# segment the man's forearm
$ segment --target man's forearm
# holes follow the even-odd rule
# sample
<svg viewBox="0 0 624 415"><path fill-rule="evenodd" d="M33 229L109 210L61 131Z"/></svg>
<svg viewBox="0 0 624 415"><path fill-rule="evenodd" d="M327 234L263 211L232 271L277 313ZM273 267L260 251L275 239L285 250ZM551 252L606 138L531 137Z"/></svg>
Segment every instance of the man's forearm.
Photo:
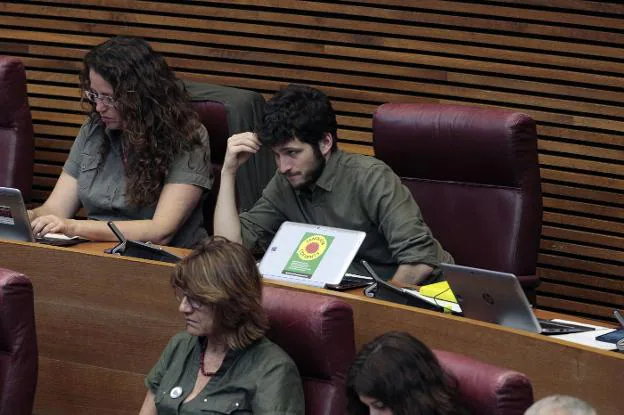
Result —
<svg viewBox="0 0 624 415"><path fill-rule="evenodd" d="M418 285L430 275L434 268L426 264L401 264L397 269L391 280L391 281L400 285Z"/></svg>
<svg viewBox="0 0 624 415"><path fill-rule="evenodd" d="M242 243L240 219L238 213L236 202L235 175L230 173L224 174L222 171L220 186L214 216L214 236L222 236L234 242Z"/></svg>

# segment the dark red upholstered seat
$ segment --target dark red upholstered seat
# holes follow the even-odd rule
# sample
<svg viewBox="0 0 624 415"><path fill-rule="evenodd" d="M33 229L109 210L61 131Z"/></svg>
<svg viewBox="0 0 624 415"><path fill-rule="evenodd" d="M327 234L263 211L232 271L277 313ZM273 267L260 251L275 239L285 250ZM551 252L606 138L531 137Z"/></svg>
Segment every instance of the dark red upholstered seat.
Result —
<svg viewBox="0 0 624 415"><path fill-rule="evenodd" d="M0 56L0 187L12 187L20 189L26 202L30 200L33 177L33 166L34 144L32 121L26 91L26 79L24 67L21 61L15 57Z"/></svg>
<svg viewBox="0 0 624 415"><path fill-rule="evenodd" d="M355 356L354 330L352 309L347 303L335 298L308 293L270 287L264 287L264 306L268 314L271 326L267 337L284 349L294 360L302 377L306 404L306 415L343 415L346 410L345 380L348 368Z"/></svg>
<svg viewBox="0 0 624 415"><path fill-rule="evenodd" d="M461 355L445 351L433 350L444 369L453 375L458 382L458 387L462 400L471 413L481 415L522 415L533 402L533 394L531 382L524 374L495 366Z"/></svg>
<svg viewBox="0 0 624 415"><path fill-rule="evenodd" d="M425 221L446 250L450 252L458 264L513 273L517 275L530 300L534 302L536 288L540 281L535 274L542 218L542 205L535 122L525 114L505 110L455 105L413 104L384 104L377 109L373 121L373 139L375 155L391 167L410 190L421 209Z"/></svg>
<svg viewBox="0 0 624 415"><path fill-rule="evenodd" d="M36 336L33 300L33 291L31 283L24 275L8 270L0 268L0 415L30 415L32 412L38 372L38 352Z"/></svg>

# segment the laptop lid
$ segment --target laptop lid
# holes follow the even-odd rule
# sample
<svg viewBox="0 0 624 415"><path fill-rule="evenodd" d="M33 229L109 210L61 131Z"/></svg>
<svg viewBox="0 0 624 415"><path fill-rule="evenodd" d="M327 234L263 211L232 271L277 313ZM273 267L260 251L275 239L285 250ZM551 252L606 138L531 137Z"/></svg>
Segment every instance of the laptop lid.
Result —
<svg viewBox="0 0 624 415"><path fill-rule="evenodd" d="M323 287L327 284L337 284L341 281L351 262L355 256L366 235L364 232L317 225L298 223L286 221L281 225L263 257L259 266L260 273L266 278L315 286Z"/></svg>
<svg viewBox="0 0 624 415"><path fill-rule="evenodd" d="M33 242L34 240L30 223L27 212L20 190L13 188L0 187L0 239L15 240L29 242Z"/></svg>
<svg viewBox="0 0 624 415"><path fill-rule="evenodd" d="M450 264L441 264L444 277L448 282L465 316L470 318L537 333L542 331L539 322L532 311L531 306L514 274Z"/></svg>

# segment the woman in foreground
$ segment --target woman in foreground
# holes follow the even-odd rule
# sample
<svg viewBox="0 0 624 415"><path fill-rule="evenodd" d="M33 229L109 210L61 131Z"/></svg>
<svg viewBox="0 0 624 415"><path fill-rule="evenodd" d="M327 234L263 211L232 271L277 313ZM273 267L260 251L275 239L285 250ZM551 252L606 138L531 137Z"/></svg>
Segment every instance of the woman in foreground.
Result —
<svg viewBox="0 0 624 415"><path fill-rule="evenodd" d="M264 336L269 324L261 302L262 283L254 258L248 250L240 245L221 238L203 242L176 266L171 281L179 302L179 310L186 320L186 331L173 337L145 380L148 392L139 415L229 413L303 415L305 411L302 384L295 364L287 354Z"/></svg>
<svg viewBox="0 0 624 415"><path fill-rule="evenodd" d="M462 408L458 393L455 387L455 380L443 370L435 356L429 348L417 339L406 333L398 332L387 332L364 346L358 354L349 371L347 381L348 415L468 415L467 411Z"/></svg>

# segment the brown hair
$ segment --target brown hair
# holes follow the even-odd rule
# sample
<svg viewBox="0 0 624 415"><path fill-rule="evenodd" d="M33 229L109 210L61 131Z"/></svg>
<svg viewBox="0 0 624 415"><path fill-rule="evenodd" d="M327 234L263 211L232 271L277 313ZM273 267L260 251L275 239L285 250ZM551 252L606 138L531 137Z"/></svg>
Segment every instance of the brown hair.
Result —
<svg viewBox="0 0 624 415"><path fill-rule="evenodd" d="M457 390L457 381L442 368L432 351L418 339L404 332L388 332L378 337L363 347L356 357L348 372L346 384L349 415L364 415L369 413L368 408L359 399L360 394L379 400L396 415L467 415L468 411L464 409Z"/></svg>
<svg viewBox="0 0 624 415"><path fill-rule="evenodd" d="M171 285L184 291L187 295L213 307L217 334L231 349L240 349L246 347L256 340L262 337L268 328L268 320L262 305L262 281L255 260L247 248L221 237L214 237L200 242L191 254L181 260L176 266L171 277Z"/></svg>
<svg viewBox="0 0 624 415"><path fill-rule="evenodd" d="M83 93L91 89L89 73L92 69L113 87L115 104L124 124L120 139L130 150L126 171L126 198L132 204L138 206L150 206L157 202L170 166L179 154L202 144L198 131L201 125L198 116L191 106L185 87L176 77L162 56L154 51L146 41L140 38L119 36L110 39L92 49L85 55L79 83ZM97 122L102 122L92 102L89 115ZM108 150L108 143L105 139L101 150L104 158Z"/></svg>

